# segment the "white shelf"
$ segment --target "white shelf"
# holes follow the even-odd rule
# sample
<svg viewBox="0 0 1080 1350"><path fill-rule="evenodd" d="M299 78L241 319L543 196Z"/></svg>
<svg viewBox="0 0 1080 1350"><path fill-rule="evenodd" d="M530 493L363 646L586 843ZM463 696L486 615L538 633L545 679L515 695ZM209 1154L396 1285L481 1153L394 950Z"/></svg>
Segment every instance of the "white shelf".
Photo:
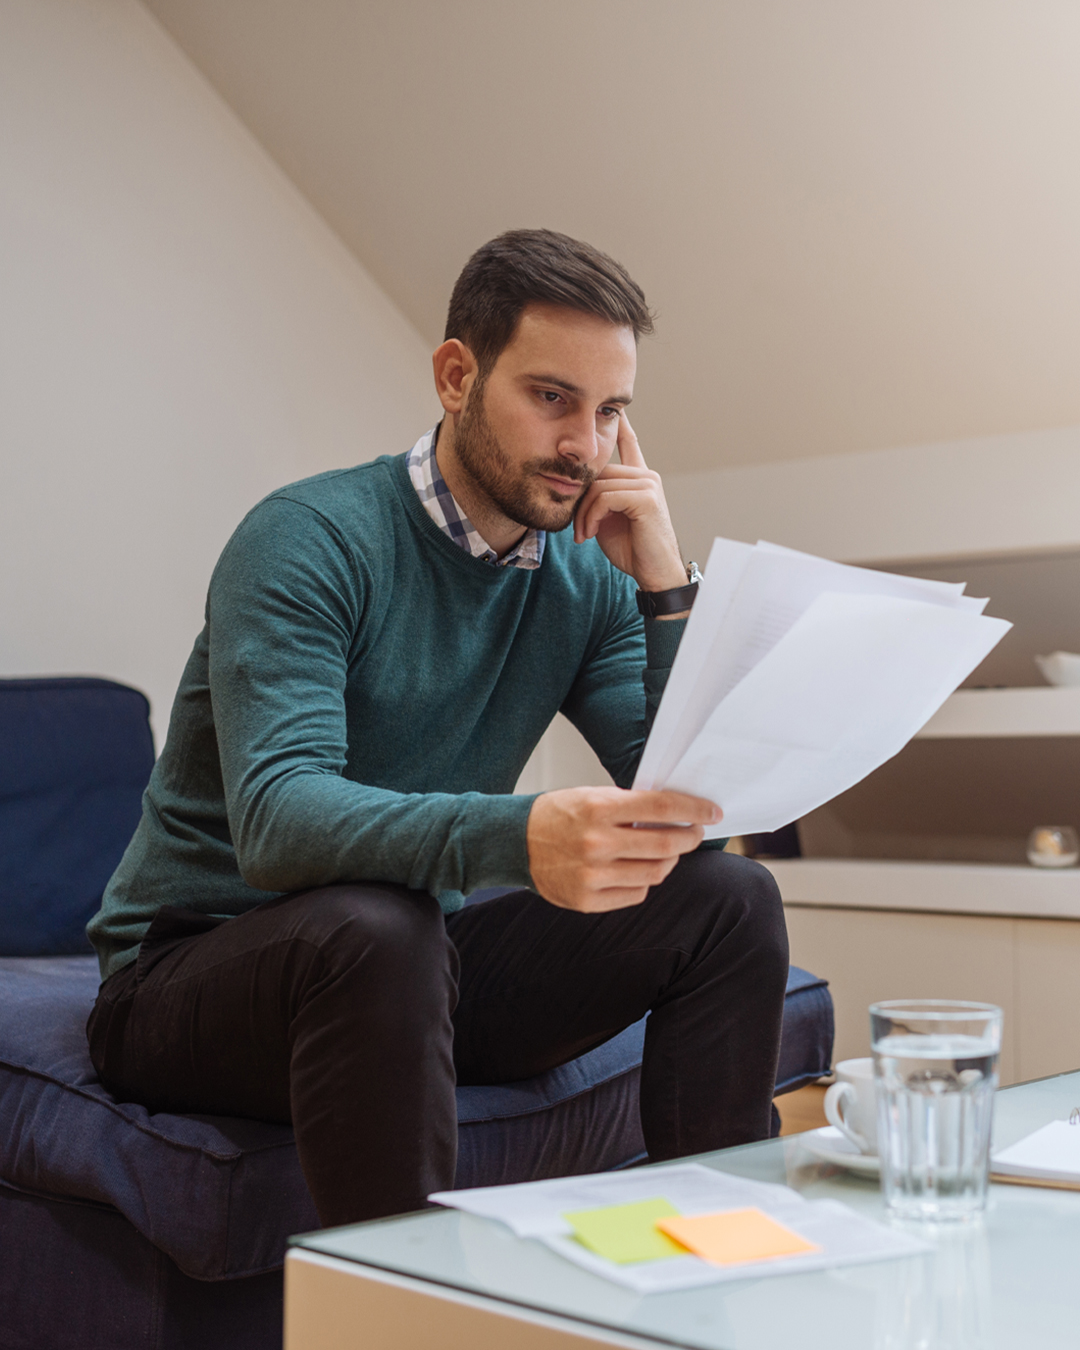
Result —
<svg viewBox="0 0 1080 1350"><path fill-rule="evenodd" d="M848 859L791 859L765 862L776 879L785 903L798 905L956 913L1080 920L1080 867L1056 870L986 864L901 862Z"/></svg>
<svg viewBox="0 0 1080 1350"><path fill-rule="evenodd" d="M1061 736L1080 736L1080 688L1046 687L962 690L952 695L935 715L918 734L919 738L1038 737Z"/></svg>

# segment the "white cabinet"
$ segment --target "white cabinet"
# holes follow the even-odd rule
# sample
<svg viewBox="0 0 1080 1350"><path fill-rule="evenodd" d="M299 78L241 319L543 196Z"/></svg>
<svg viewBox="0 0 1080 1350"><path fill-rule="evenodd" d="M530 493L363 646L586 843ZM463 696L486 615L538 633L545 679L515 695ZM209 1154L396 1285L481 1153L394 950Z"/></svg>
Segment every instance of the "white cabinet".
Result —
<svg viewBox="0 0 1080 1350"><path fill-rule="evenodd" d="M880 998L940 998L973 999L996 1003L1004 1010L1004 1034L1001 1066L1002 1082L1012 1082L1024 1077L1017 1055L1018 1023L1014 968L1013 919L789 905L786 910L793 962L829 980L837 1019L834 1061L870 1054L868 1006Z"/></svg>
<svg viewBox="0 0 1080 1350"><path fill-rule="evenodd" d="M703 555L715 533L752 542L760 538L843 561L966 583L970 595L992 597L988 612L1012 620L1016 626L971 679L945 706L911 745L859 787L800 823L805 858L771 864L787 902L793 960L831 979L837 1014L837 1057L867 1053L867 1004L887 995L987 998L1006 1008L1005 1076L1031 1077L1080 1066L1080 870L1047 874L1026 866L1024 837L1035 824L1080 824L1080 691L1046 688L1031 657L1058 649L1080 652L1080 427L716 470L668 482L668 495L684 545Z"/></svg>
<svg viewBox="0 0 1080 1350"><path fill-rule="evenodd" d="M969 681L972 686L955 693L908 747L856 787L798 823L804 858L769 862L785 899L793 960L830 979L837 1019L836 1060L865 1054L869 1051L867 1006L877 998L933 997L992 1001L1005 1010L1002 1082L1018 1081L1080 1068L1080 868L1051 871L1030 867L1025 858L1025 837L1036 824L1080 824L1080 689L1041 687L1032 654L1060 648L1080 651L1080 553L1072 551L1051 556L989 557L961 562L898 564L895 570L947 580L970 579L969 593L991 595L990 611L1013 620L1016 627Z"/></svg>
<svg viewBox="0 0 1080 1350"><path fill-rule="evenodd" d="M834 1061L869 1054L868 1005L881 998L930 997L991 1001L1004 1009L1004 1034L1001 1073L1004 1084L1080 1068L1080 1003L1077 998L1080 967L1080 922L1073 921L787 904L786 909L793 961L830 980L836 1016Z"/></svg>
<svg viewBox="0 0 1080 1350"><path fill-rule="evenodd" d="M1080 824L1080 688L1053 688L1043 683L1033 657L1055 649L1080 650L1080 550L1047 555L1037 554L884 564L888 569L950 582L967 581L969 594L991 596L987 612L1012 620L1014 628L908 746L864 781L799 822L803 855L812 858L849 858L1026 865L1025 842L1032 827L1047 824Z"/></svg>
<svg viewBox="0 0 1080 1350"><path fill-rule="evenodd" d="M1047 686L963 689L953 694L918 734L917 739L997 739L1067 737L1080 737L1080 688L1054 688ZM1080 594L1076 603L1080 609Z"/></svg>

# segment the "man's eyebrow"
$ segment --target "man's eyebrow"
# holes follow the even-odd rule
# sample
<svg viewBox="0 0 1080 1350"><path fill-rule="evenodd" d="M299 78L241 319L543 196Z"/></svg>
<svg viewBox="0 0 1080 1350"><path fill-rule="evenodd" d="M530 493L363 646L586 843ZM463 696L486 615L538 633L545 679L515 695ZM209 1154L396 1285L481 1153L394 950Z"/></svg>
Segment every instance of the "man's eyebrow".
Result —
<svg viewBox="0 0 1080 1350"><path fill-rule="evenodd" d="M545 374L527 374L523 377L527 382L546 384L563 390L577 397L584 397L585 391L581 388L559 377ZM627 407L632 401L632 396L624 394L614 395L600 402L604 403L617 404Z"/></svg>

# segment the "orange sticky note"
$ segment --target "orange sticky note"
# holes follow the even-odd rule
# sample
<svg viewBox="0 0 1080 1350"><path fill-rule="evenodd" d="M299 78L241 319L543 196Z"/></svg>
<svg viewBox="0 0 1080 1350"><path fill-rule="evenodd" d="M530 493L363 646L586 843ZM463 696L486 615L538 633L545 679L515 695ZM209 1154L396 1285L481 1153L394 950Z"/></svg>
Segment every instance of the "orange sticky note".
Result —
<svg viewBox="0 0 1080 1350"><path fill-rule="evenodd" d="M820 1246L809 1241L755 1207L697 1216L671 1216L655 1220L657 1228L705 1260L718 1265L729 1265L818 1251Z"/></svg>

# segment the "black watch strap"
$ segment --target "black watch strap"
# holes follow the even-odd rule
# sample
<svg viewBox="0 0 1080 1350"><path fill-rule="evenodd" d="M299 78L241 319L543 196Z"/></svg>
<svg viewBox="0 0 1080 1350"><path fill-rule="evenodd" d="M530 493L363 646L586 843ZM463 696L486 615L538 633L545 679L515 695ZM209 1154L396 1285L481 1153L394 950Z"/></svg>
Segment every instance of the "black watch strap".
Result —
<svg viewBox="0 0 1080 1350"><path fill-rule="evenodd" d="M637 591L636 598L639 612L646 617L653 618L682 612L692 607L698 591L698 584L696 580L684 586L664 591L656 592Z"/></svg>

